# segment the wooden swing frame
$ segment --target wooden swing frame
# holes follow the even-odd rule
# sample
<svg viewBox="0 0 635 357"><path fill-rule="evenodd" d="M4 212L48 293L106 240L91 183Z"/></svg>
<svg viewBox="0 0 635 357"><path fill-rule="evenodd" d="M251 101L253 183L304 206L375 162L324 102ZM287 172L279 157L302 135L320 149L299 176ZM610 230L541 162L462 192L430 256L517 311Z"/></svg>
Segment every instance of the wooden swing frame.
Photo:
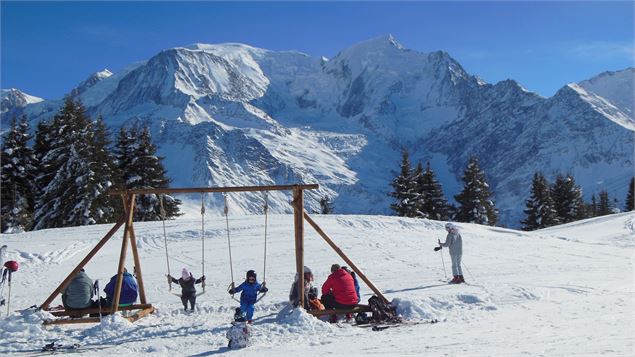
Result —
<svg viewBox="0 0 635 357"><path fill-rule="evenodd" d="M40 306L40 310L49 311L56 317L71 316L81 316L100 312L97 308L59 310L51 309L50 304L68 285L71 281L85 266L117 231L124 225L124 232L122 242L113 302L111 307L101 308L101 314L112 314L121 310L138 310L134 314L125 318L132 322L154 312L154 307L147 302L141 267L133 225L134 209L135 200L137 195L151 194L177 194L219 192L223 193L234 192L293 191L292 205L294 212L294 227L296 270L299 277L303 277L304 257L304 221L306 221L350 267L367 286L384 302L389 303L382 293L317 224L304 209L304 190L312 190L320 188L318 184L296 184L288 185L224 187L176 188L144 189L113 191L109 195L118 195L122 197L124 208L124 213L112 228L69 274ZM134 260L139 291L140 304L135 304L127 306L119 306L123 275L128 244L129 242ZM57 319L43 321L45 325L80 323L92 323L101 321L99 317L83 317L79 318ZM314 311L309 311L313 316L339 314L344 314L352 312L369 311L368 306L364 305L358 305L352 309L345 309ZM298 283L298 288L300 300L299 306L304 306L304 278L299 278Z"/></svg>

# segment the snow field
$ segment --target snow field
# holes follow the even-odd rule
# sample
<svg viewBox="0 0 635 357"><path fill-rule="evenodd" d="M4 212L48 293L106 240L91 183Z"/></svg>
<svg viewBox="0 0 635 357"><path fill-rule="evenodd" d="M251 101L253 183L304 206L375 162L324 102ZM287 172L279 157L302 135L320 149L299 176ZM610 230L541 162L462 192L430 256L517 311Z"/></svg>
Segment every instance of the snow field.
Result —
<svg viewBox="0 0 635 357"><path fill-rule="evenodd" d="M264 244L264 216L229 216L234 282L241 282L247 269L256 269L260 282L265 278L270 293L256 305L253 345L239 352L227 350L225 334L237 305L225 291L231 280L225 223L223 217L206 217L205 256L206 293L198 297L198 312L184 313L178 297L167 292L165 250L161 222L135 223L147 299L157 308L157 312L132 324L117 316L104 318L103 323L44 327L40 323L49 314L32 310L13 312L42 302L111 227L106 225L46 230L0 236L0 243L9 245L8 258L20 262L20 269L13 278L10 316L0 318L0 353L19 355L19 351L36 350L53 341L94 346L91 355L137 355L144 354L205 356L220 353L252 355L296 354L309 355L335 354L362 355L564 355L632 355L635 328L633 271L635 213L622 213L529 233L493 227L459 224L464 243L464 274L468 284L447 286L443 266L451 279L449 256L432 251L438 239L444 240L443 222L379 216L313 215L318 224L364 272L409 321L440 320L435 324L409 325L377 332L344 324L327 324L299 310L286 315L286 302L295 269L292 215L269 215L266 273L263 272ZM186 218L166 222L171 274L177 275L184 266L196 276L202 275L200 221ZM313 270L318 287L325 281L332 263L345 264L307 223L305 227L305 264ZM99 279L102 290L116 269L123 231L118 232L85 268L91 279ZM373 294L361 281L363 302ZM127 268L132 270L132 256L128 251ZM52 305L62 303L59 296Z"/></svg>

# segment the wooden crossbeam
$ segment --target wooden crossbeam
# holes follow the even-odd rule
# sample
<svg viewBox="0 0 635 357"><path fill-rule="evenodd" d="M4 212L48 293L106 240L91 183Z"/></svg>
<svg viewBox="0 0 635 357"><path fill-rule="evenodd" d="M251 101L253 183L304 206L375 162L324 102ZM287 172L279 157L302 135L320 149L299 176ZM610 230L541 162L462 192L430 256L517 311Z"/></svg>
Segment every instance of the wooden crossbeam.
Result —
<svg viewBox="0 0 635 357"><path fill-rule="evenodd" d="M47 311L54 316L71 316L91 314L99 313L100 311L103 313L112 313L112 307L102 307L101 310L98 308L92 308L79 309L73 309L53 310ZM121 306L117 309L118 311L125 310L132 310L145 309L153 306L150 304L133 304L135 305Z"/></svg>
<svg viewBox="0 0 635 357"><path fill-rule="evenodd" d="M50 320L45 320L42 325L50 325L69 324L92 323L100 322L102 320L98 317L85 317L81 318L65 318ZM154 307L150 305L150 306L143 309L130 316L124 316L124 318L131 322L134 322L147 315L154 312ZM124 308L120 308L120 310L128 310Z"/></svg>
<svg viewBox="0 0 635 357"><path fill-rule="evenodd" d="M342 315L350 313L370 312L372 311L368 305L358 305L351 309L328 309L322 310L308 311L306 312L314 316L333 315Z"/></svg>
<svg viewBox="0 0 635 357"><path fill-rule="evenodd" d="M226 187L210 187L188 188L162 188L142 189L120 190L114 190L109 192L109 195L136 194L147 194L194 193L217 192L246 192L269 191L281 191L298 189L303 190L319 189L319 184L298 184L296 185L276 185L254 186Z"/></svg>

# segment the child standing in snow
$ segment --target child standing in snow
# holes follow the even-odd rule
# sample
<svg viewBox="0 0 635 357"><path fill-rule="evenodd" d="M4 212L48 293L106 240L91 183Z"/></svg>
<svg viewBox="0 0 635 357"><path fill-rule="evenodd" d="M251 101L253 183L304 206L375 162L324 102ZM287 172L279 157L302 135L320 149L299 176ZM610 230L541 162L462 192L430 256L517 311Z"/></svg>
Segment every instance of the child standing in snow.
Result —
<svg viewBox="0 0 635 357"><path fill-rule="evenodd" d="M446 240L443 244L438 240L440 250L442 246L443 247L448 247L451 258L452 264L453 279L449 282L453 284L458 284L466 282L463 277L461 266L462 250L462 238L458 231L458 227L451 223L447 223L445 227L448 233Z"/></svg>
<svg viewBox="0 0 635 357"><path fill-rule="evenodd" d="M183 267L182 272L182 277L177 280L170 275L166 275L171 282L180 284L182 290L181 295L181 300L185 311L187 311L188 301L189 301L191 307L191 311L194 311L196 302L196 291L195 284L204 283L205 278L204 274L200 279L194 279L193 274Z"/></svg>
<svg viewBox="0 0 635 357"><path fill-rule="evenodd" d="M234 316L234 320L229 330L227 331L226 336L229 341L228 346L231 349L243 348L249 345L252 332L251 326L246 323L245 315L240 308L237 308Z"/></svg>
<svg viewBox="0 0 635 357"><path fill-rule="evenodd" d="M252 324L254 309L254 305L256 302L258 293L264 293L269 290L265 287L265 283L261 284L257 282L255 270L249 270L246 274L246 280L237 287L230 288L229 293L233 295L238 292L242 292L240 299L240 310L246 314L247 322Z"/></svg>

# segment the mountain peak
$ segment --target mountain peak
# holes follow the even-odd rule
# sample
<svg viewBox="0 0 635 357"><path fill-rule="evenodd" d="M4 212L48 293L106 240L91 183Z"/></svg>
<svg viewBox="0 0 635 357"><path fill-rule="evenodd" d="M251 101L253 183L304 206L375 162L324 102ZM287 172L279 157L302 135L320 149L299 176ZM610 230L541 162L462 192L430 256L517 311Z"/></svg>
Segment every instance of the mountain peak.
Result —
<svg viewBox="0 0 635 357"><path fill-rule="evenodd" d="M585 91L601 96L623 112L628 115L632 116L634 109L634 97L633 99L635 76L635 68L630 67L625 69L617 71L605 71L587 80L577 83L578 86L584 88Z"/></svg>

